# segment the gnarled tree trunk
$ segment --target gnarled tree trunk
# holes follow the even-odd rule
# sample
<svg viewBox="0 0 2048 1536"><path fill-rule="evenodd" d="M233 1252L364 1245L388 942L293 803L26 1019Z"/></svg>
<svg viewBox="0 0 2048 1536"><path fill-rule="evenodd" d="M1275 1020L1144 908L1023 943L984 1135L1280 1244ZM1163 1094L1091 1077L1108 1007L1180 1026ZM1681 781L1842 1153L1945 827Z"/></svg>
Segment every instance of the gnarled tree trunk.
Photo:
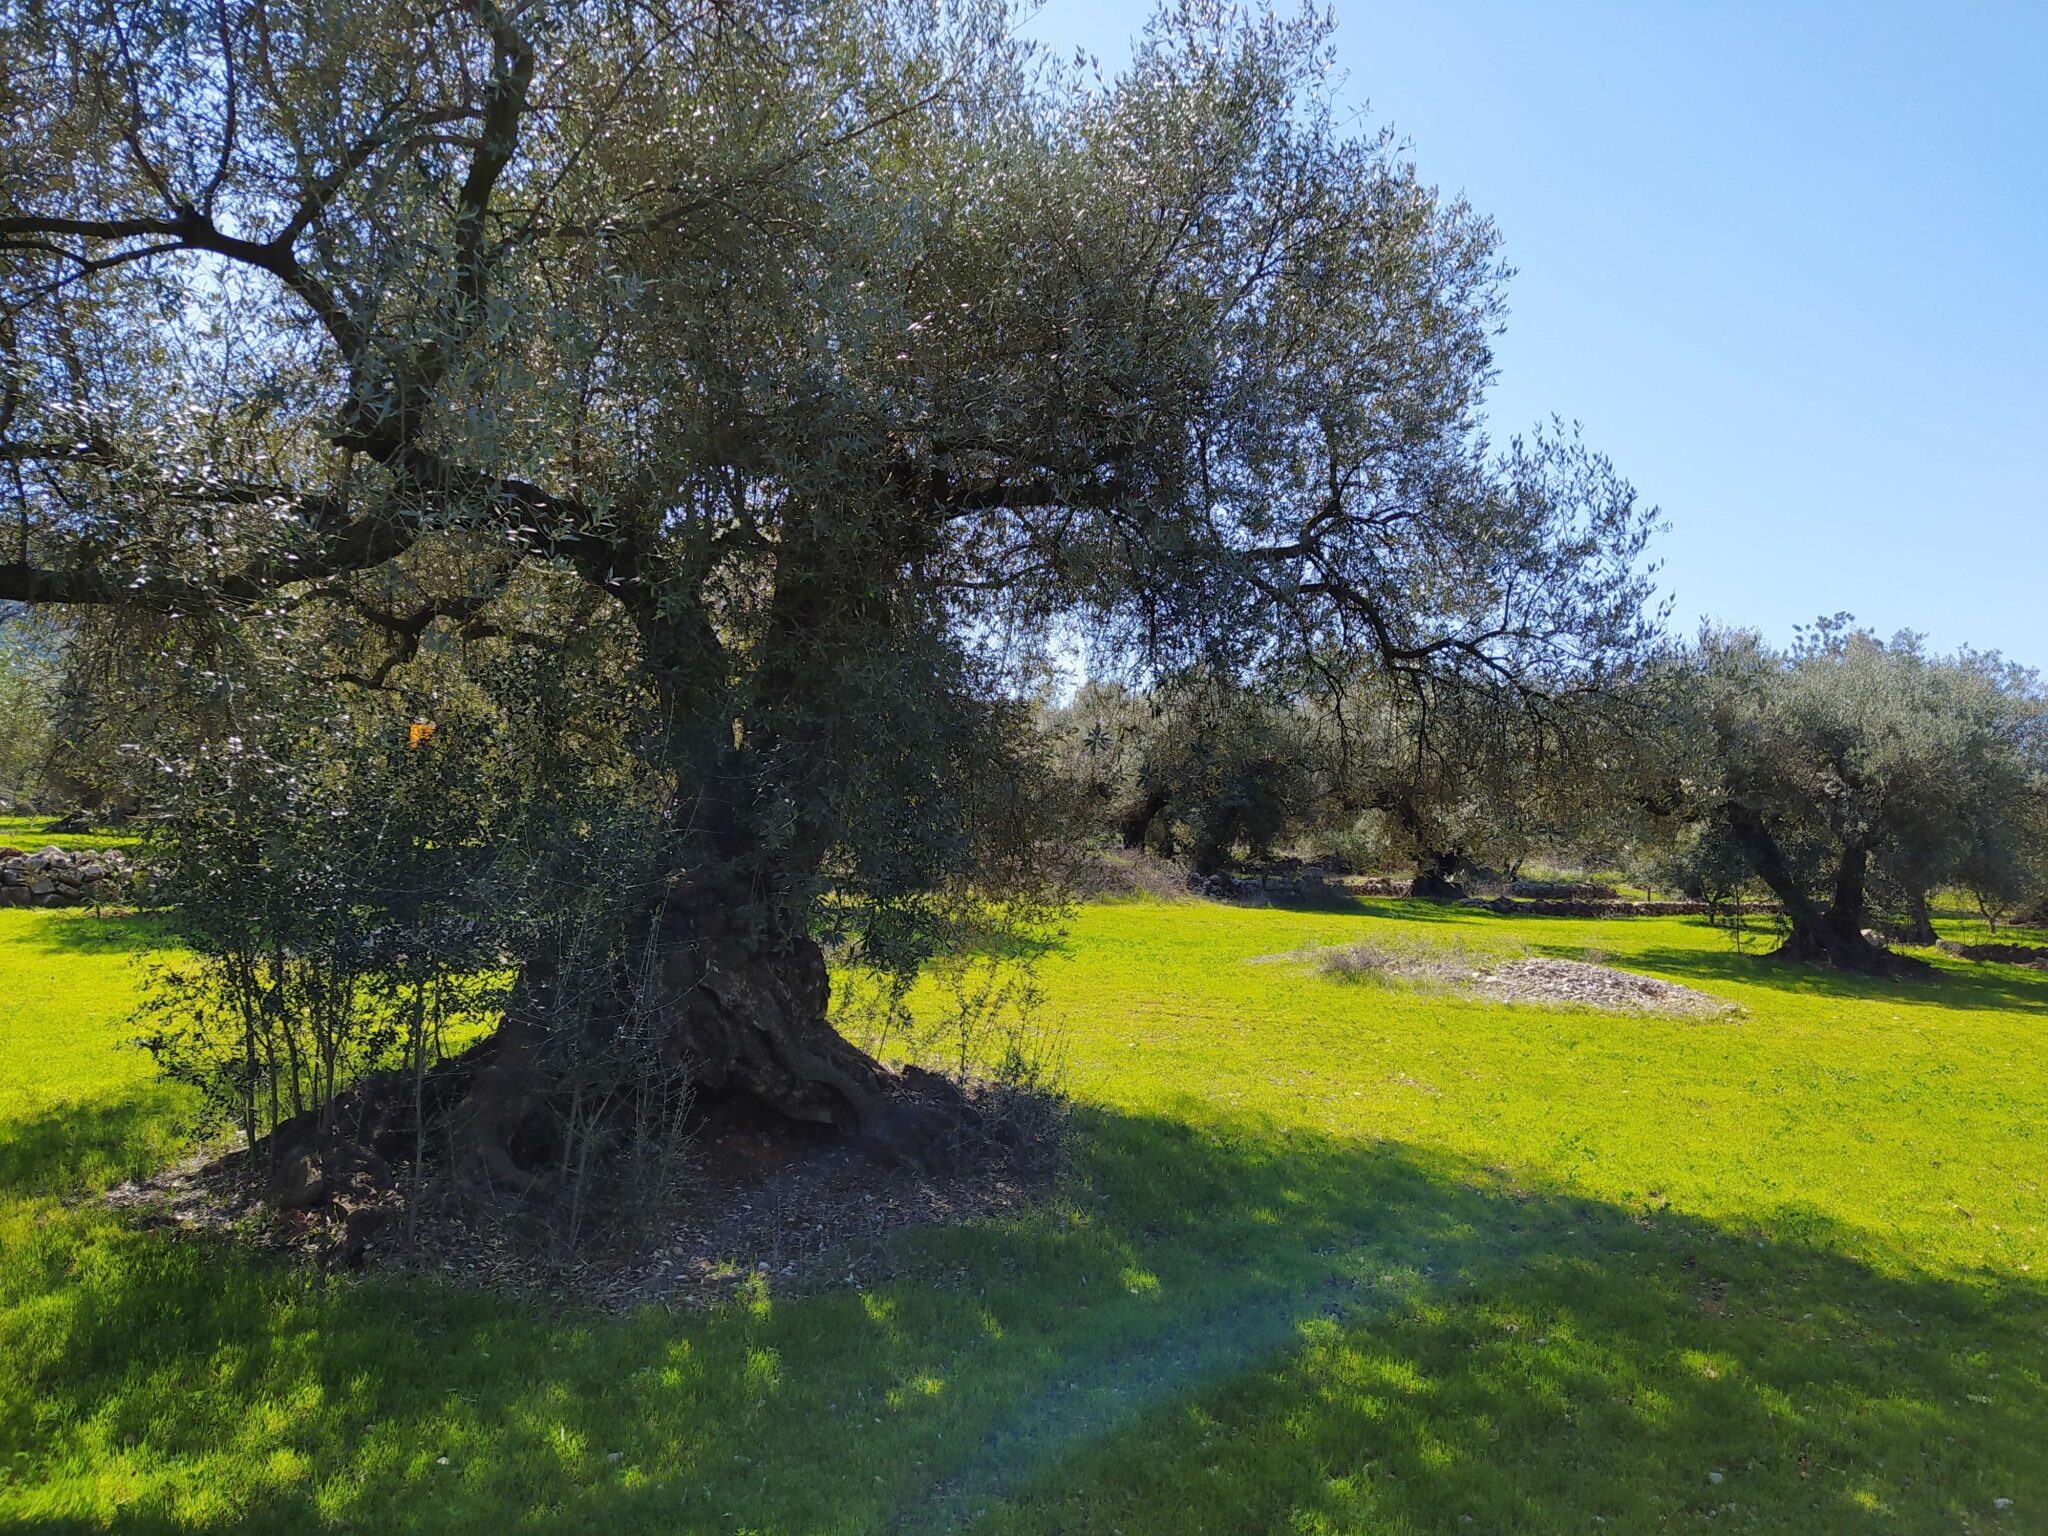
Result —
<svg viewBox="0 0 2048 1536"><path fill-rule="evenodd" d="M1462 853L1452 850L1426 852L1418 861L1418 868L1409 893L1415 897L1437 900L1456 900L1466 893L1457 879L1467 865Z"/></svg>
<svg viewBox="0 0 2048 1536"><path fill-rule="evenodd" d="M830 982L823 950L792 913L764 921L758 904L688 891L673 897L648 919L652 961L638 976L621 976L595 1009L586 998L569 1007L552 961L529 960L498 1032L476 1072L466 1108L479 1170L495 1182L518 1186L558 1155L562 1065L603 1059L607 1041L627 1026L655 1038L661 1064L703 1094L745 1093L789 1119L831 1126L873 1150L926 1171L939 1171L955 1160L979 1119L955 1083L914 1066L892 1071L840 1035L829 1018Z"/></svg>
<svg viewBox="0 0 2048 1536"><path fill-rule="evenodd" d="M1752 867L1780 902L1791 928L1787 938L1775 953L1780 958L1865 974L1888 974L1925 968L1921 962L1897 955L1866 937L1868 848L1853 841L1845 845L1828 906L1819 906L1793 876L1778 844L1763 823L1740 813L1730 816L1729 825L1750 856Z"/></svg>
<svg viewBox="0 0 2048 1536"><path fill-rule="evenodd" d="M746 1092L793 1119L830 1125L887 1155L929 1170L950 1162L974 1116L959 1090L944 1078L911 1066L900 1073L883 1066L838 1033L828 1016L830 982L822 949L791 913L756 928L729 922L728 912L713 903L671 907L665 919L663 969L659 980L666 1033L664 1049L705 1090Z"/></svg>

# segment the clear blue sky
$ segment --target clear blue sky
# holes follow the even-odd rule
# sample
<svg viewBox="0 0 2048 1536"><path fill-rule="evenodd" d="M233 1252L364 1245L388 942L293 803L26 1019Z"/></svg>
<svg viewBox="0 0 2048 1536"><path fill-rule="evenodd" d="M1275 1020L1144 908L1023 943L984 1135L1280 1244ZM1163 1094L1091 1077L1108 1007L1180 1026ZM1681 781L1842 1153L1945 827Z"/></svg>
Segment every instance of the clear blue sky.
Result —
<svg viewBox="0 0 2048 1536"><path fill-rule="evenodd" d="M1496 218L1518 273L1490 417L1499 437L1553 413L1576 420L1672 523L1659 548L1681 628L1705 616L1757 626L1779 642L1807 618L1846 609L1881 631L1918 628L1943 648L1966 643L2048 666L2048 0L2012 4L1508 3L1504 0L1336 0L1342 100L1407 138L1424 176ZM1066 55L1083 46L1113 72L1151 8L1143 0L1048 0L1026 31Z"/></svg>

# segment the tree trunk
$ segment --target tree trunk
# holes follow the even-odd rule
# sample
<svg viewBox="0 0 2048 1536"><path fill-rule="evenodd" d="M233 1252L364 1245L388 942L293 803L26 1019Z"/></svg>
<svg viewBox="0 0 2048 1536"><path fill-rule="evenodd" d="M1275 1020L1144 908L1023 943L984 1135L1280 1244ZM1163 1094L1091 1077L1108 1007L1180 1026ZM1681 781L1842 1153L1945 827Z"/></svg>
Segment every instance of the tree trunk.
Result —
<svg viewBox="0 0 2048 1536"><path fill-rule="evenodd" d="M1875 976L1925 969L1924 962L1896 955L1864 936L1868 848L1852 843L1845 847L1828 908L1820 908L1794 878L1780 848L1765 826L1749 816L1733 815L1728 824L1748 854L1752 868L1777 897L1790 924L1790 933L1774 955L1779 958Z"/></svg>
<svg viewBox="0 0 2048 1536"><path fill-rule="evenodd" d="M1148 792L1120 818L1118 831L1121 845L1125 850L1134 851L1142 850L1151 827L1169 803L1171 790L1155 787Z"/></svg>
<svg viewBox="0 0 2048 1536"><path fill-rule="evenodd" d="M1923 889L1913 888L1907 892L1907 922L1898 935L1901 942L1919 946L1932 946L1938 941L1938 935L1932 924L1927 892Z"/></svg>
<svg viewBox="0 0 2048 1536"><path fill-rule="evenodd" d="M1426 852L1418 862L1418 870L1409 890L1412 897L1436 900L1456 900L1466 894L1456 878L1466 864L1462 854L1456 851Z"/></svg>
<svg viewBox="0 0 2048 1536"><path fill-rule="evenodd" d="M1822 911L1809 907L1810 916L1791 915L1792 927L1787 939L1774 954L1779 958L1867 974L1883 974L1903 967L1904 957L1897 956L1866 937L1859 921L1843 922L1832 909Z"/></svg>
<svg viewBox="0 0 2048 1536"><path fill-rule="evenodd" d="M666 1049L704 1090L747 1092L790 1118L830 1125L891 1157L932 1172L953 1161L976 1116L955 1085L915 1066L892 1072L838 1034L828 1018L829 978L822 949L793 917L782 917L756 933L727 922L722 912L671 908L661 983L665 1009Z"/></svg>
<svg viewBox="0 0 2048 1536"><path fill-rule="evenodd" d="M914 1066L892 1071L846 1040L829 1020L830 981L823 951L793 915L764 919L761 903L677 892L651 919L647 939L654 958L643 975L613 977L600 1006L566 1004L553 964L545 956L529 959L506 1014L474 1077L467 1105L478 1170L494 1183L521 1187L559 1153L561 1080L619 1060L619 1082L598 1081L596 1091L633 1092L629 1059L607 1048L629 1031L654 1043L658 1067L683 1076L699 1094L747 1093L787 1118L831 1126L887 1157L935 1173L955 1162L980 1118L950 1079Z"/></svg>
<svg viewBox="0 0 2048 1536"><path fill-rule="evenodd" d="M623 1031L652 1044L661 1064L706 1094L745 1093L793 1120L829 1125L894 1159L932 1172L954 1161L979 1126L976 1113L952 1081L914 1066L891 1071L838 1034L829 1018L830 980L823 952L806 927L804 909L832 843L840 764L820 731L839 705L818 695L837 673L828 663L844 625L887 627L883 589L897 554L818 549L782 552L763 657L737 730L722 642L698 593L633 608L650 673L659 685L669 734L662 753L677 786L689 786L689 828L672 866L682 873L648 909L614 977L575 979L575 1000L542 963L530 963L473 1099L485 1166L500 1172L531 1164L565 1072L607 1071ZM848 607L832 584L857 563L880 573L868 596ZM1146 817L1147 825L1166 800L1162 791Z"/></svg>

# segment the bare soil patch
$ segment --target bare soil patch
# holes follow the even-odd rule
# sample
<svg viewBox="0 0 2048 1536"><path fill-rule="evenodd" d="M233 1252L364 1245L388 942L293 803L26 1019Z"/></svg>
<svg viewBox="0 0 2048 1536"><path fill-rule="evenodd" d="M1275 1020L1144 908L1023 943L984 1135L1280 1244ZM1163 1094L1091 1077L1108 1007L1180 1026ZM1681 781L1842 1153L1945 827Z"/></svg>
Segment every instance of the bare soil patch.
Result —
<svg viewBox="0 0 2048 1536"><path fill-rule="evenodd" d="M627 1222L615 1212L591 1233L565 1238L557 1219L541 1224L517 1205L488 1210L426 1198L409 1211L404 1170L391 1186L361 1200L301 1210L278 1210L260 1199L261 1183L238 1157L197 1158L109 1191L107 1201L148 1225L216 1235L321 1268L435 1276L457 1283L619 1310L651 1302L705 1306L749 1290L785 1294L888 1278L896 1264L888 1237L910 1227L984 1220L1016 1213L1048 1195L1062 1172L1064 1116L1055 1100L975 1086L975 1107L1007 1128L954 1171L934 1177L883 1158L824 1127L800 1124L738 1097L708 1109L675 1167Z"/></svg>

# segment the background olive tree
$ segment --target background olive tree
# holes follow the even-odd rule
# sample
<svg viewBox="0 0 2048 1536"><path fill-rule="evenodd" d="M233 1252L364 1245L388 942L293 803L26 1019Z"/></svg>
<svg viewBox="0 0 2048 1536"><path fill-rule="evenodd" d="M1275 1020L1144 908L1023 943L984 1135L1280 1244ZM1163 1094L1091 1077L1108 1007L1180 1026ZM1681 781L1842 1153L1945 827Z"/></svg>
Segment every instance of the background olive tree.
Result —
<svg viewBox="0 0 2048 1536"><path fill-rule="evenodd" d="M1804 631L1790 651L1775 651L1750 632L1708 631L1667 680L1674 733L1648 743L1654 793L1686 823L1685 854L1709 884L1747 876L1761 882L1782 906L1789 931L1780 954L1852 969L1878 970L1896 963L1865 935L1873 923L1891 917L1910 938L1929 941L1928 897L1935 889L1983 877L2029 843L2043 716L2042 694L2033 675L1989 655L1931 655L1910 632L1885 641L1837 616Z"/></svg>
<svg viewBox="0 0 2048 1536"><path fill-rule="evenodd" d="M53 725L63 661L63 628L38 621L35 614L16 607L11 611L0 610L0 809L23 814L48 809L47 761L53 744Z"/></svg>
<svg viewBox="0 0 2048 1536"><path fill-rule="evenodd" d="M1635 710L1621 677L1530 701L1502 680L1439 680L1367 675L1312 717L1317 781L1314 841L1356 848L1378 866L1413 870L1413 894L1440 898L1460 896L1466 878L1485 871L1514 875L1525 860L1540 855L1570 857L1602 850L1612 841L1616 801L1628 781L1624 740Z"/></svg>
<svg viewBox="0 0 2048 1536"><path fill-rule="evenodd" d="M1061 773L1076 793L1080 811L1096 834L1127 850L1146 850L1168 858L1185 858L1195 871L1209 873L1236 857L1259 861L1301 824L1307 806L1309 749L1302 724L1284 700L1270 699L1216 676L1192 674L1141 692L1116 683L1088 682L1050 714L1045 726L1056 745Z"/></svg>

